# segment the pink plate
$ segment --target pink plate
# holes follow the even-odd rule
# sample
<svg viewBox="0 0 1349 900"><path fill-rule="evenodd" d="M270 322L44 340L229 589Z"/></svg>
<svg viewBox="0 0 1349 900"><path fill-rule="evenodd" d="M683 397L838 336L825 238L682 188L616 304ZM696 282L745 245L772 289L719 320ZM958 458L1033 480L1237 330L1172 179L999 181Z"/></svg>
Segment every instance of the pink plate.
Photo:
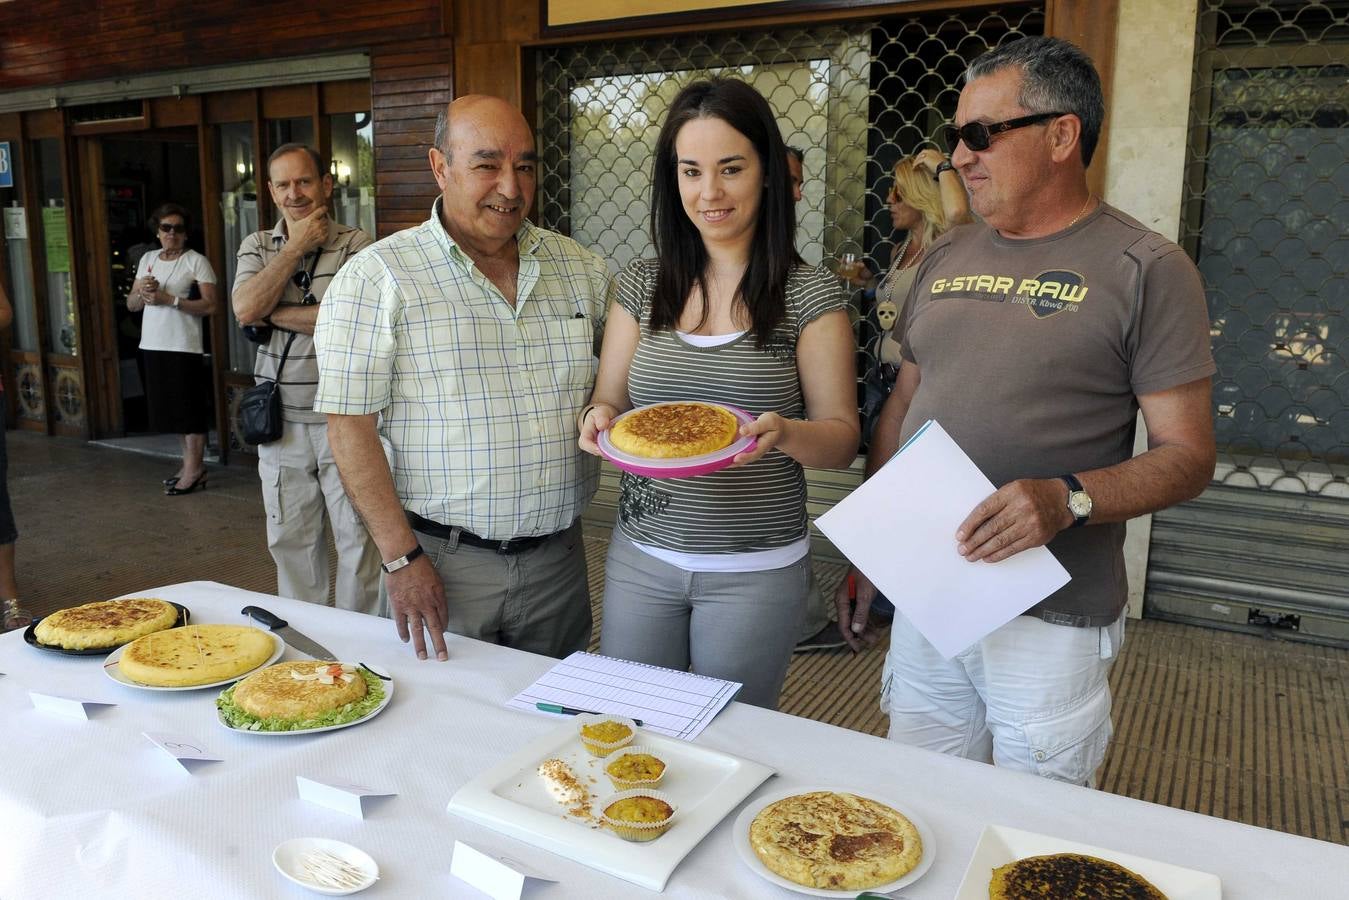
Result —
<svg viewBox="0 0 1349 900"><path fill-rule="evenodd" d="M754 449L757 445L757 437L739 437L727 447L709 454L692 457L669 460L664 460L633 456L615 448L609 440L608 429L598 435L597 444L602 454L619 468L632 474L657 478L691 477L711 473L729 466L737 454ZM741 408L719 403L708 403L722 408L733 414L743 425L753 422L757 418ZM628 411L613 420L611 427L626 416L651 406L670 405L666 403L658 403ZM705 401L678 401L683 402L709 402Z"/></svg>

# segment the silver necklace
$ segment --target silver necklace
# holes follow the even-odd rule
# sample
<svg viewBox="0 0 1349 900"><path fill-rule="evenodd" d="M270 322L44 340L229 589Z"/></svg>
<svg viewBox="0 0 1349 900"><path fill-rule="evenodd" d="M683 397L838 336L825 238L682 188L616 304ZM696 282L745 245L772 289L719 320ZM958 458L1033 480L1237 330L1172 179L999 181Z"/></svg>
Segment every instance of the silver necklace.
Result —
<svg viewBox="0 0 1349 900"><path fill-rule="evenodd" d="M916 265L921 255L921 250L908 265L903 265L903 257L912 243L912 231L910 231L898 247L892 265L886 272L877 286L876 291L876 298L882 298L888 285L896 276L898 272Z"/></svg>

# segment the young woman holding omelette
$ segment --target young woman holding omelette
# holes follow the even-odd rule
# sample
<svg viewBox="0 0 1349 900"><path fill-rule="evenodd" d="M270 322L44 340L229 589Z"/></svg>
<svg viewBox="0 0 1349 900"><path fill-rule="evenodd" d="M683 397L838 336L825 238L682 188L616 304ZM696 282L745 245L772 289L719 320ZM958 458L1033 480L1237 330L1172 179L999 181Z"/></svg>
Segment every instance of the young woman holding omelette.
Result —
<svg viewBox="0 0 1349 900"><path fill-rule="evenodd" d="M757 447L738 455L730 467L699 477L650 479L623 473L618 521L607 556L601 650L602 654L743 682L739 700L775 709L812 586L804 466L835 467L849 465L859 445L853 337L839 283L826 269L804 265L794 248L795 219L783 141L768 102L749 85L731 78L690 83L676 98L660 133L654 161L651 228L657 258L635 261L615 278L594 394L579 423L581 448L597 454L596 438L622 411L656 402L696 400L737 406L757 416L740 433L757 438Z"/></svg>

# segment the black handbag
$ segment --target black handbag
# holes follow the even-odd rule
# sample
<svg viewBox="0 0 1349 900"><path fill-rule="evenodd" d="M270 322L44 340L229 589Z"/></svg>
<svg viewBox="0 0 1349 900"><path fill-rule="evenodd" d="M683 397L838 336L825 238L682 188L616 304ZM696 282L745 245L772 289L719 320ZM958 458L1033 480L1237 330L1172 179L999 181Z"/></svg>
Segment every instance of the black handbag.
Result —
<svg viewBox="0 0 1349 900"><path fill-rule="evenodd" d="M278 368L276 380L265 380L244 391L239 404L239 422L244 441L251 445L260 445L276 441L282 436L284 428L279 380L296 334L292 332L287 340Z"/></svg>

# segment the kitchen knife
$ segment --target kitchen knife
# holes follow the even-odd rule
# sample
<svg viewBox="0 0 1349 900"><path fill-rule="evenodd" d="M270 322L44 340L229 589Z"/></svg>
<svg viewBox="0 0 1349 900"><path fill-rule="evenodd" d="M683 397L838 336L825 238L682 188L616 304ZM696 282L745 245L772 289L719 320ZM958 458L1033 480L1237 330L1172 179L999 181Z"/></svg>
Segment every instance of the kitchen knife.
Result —
<svg viewBox="0 0 1349 900"><path fill-rule="evenodd" d="M258 623L265 626L284 640L286 644L314 659L340 661L340 658L321 645L289 626L287 621L260 607L250 605L243 608L240 613L253 619Z"/></svg>

